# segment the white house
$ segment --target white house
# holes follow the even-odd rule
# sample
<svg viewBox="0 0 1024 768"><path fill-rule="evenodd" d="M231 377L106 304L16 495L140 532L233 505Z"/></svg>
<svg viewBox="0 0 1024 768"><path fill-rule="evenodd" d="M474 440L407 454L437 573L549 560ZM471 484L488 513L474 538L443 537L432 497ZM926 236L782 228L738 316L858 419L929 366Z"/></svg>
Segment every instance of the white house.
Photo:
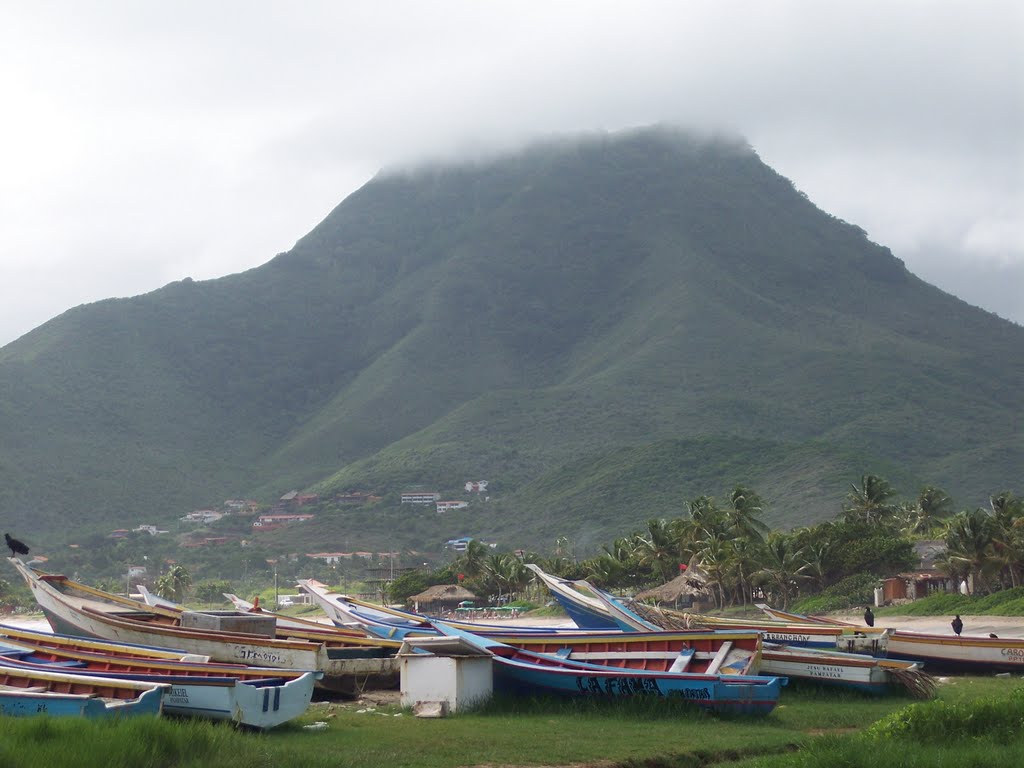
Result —
<svg viewBox="0 0 1024 768"><path fill-rule="evenodd" d="M449 511L453 509L461 509L469 506L468 502L459 500L454 500L450 501L436 501L436 509L438 513L441 513Z"/></svg>
<svg viewBox="0 0 1024 768"><path fill-rule="evenodd" d="M132 530L135 532L144 532L153 535L168 533L170 531L158 529L155 525L143 524Z"/></svg>
<svg viewBox="0 0 1024 768"><path fill-rule="evenodd" d="M328 564L335 565L339 563L341 559L352 559L352 553L330 552L324 552L322 553L308 553L306 556L313 559L318 559L323 561Z"/></svg>
<svg viewBox="0 0 1024 768"><path fill-rule="evenodd" d="M476 492L478 493L486 491L488 484L488 480L483 480L479 481L470 481L466 482L464 487L467 492Z"/></svg>
<svg viewBox="0 0 1024 768"><path fill-rule="evenodd" d="M224 517L226 513L207 509L208 510L198 510L188 513L180 519L186 522L191 522L208 523L217 521Z"/></svg>
<svg viewBox="0 0 1024 768"><path fill-rule="evenodd" d="M434 504L440 500L440 494L435 492L403 492L401 495L401 504Z"/></svg>

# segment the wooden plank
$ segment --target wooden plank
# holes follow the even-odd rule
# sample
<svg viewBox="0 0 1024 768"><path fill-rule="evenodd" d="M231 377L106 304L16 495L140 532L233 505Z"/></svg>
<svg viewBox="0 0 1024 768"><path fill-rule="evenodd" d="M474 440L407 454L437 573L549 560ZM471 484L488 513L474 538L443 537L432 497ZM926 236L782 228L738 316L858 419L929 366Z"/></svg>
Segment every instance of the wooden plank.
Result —
<svg viewBox="0 0 1024 768"><path fill-rule="evenodd" d="M719 649L713 660L711 662L705 672L705 674L717 674L719 669L724 662L727 656L731 650L733 645L733 641L725 641Z"/></svg>
<svg viewBox="0 0 1024 768"><path fill-rule="evenodd" d="M691 650L688 649L681 652L667 671L677 673L685 672L690 662L696 654Z"/></svg>

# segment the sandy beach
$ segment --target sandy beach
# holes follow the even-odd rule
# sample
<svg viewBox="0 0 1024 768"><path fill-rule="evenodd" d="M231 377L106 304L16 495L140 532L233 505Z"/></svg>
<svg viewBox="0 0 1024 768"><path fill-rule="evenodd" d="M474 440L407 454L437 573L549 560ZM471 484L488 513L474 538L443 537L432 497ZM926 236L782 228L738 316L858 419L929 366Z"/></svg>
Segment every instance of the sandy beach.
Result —
<svg viewBox="0 0 1024 768"><path fill-rule="evenodd" d="M32 614L28 615L20 614L13 614L11 615L0 615L0 624L6 624L11 626L39 631L52 632L51 627L44 617L40 614Z"/></svg>
<svg viewBox="0 0 1024 768"><path fill-rule="evenodd" d="M1024 637L1024 617L1005 617L982 615L977 616L961 615L964 626L962 634L966 636L976 636L987 637L991 632L1003 637ZM950 625L954 615L940 617L936 616L913 617L903 616L876 616L875 626L937 634L954 634ZM834 615L836 619L864 626L863 613Z"/></svg>

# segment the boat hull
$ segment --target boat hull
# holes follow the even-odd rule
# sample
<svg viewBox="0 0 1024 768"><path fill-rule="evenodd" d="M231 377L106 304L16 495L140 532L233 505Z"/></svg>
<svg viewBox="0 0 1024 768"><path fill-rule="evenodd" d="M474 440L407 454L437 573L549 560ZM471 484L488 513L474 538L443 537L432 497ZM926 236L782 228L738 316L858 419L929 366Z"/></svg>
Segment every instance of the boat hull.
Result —
<svg viewBox="0 0 1024 768"><path fill-rule="evenodd" d="M149 715L153 716L161 714L165 692L170 688L166 684L77 675L70 673L0 667L0 713L12 716L24 716L41 715L63 717L67 716L97 718Z"/></svg>
<svg viewBox="0 0 1024 768"><path fill-rule="evenodd" d="M894 658L921 660L928 669L952 671L1024 671L1024 638L993 638L966 636L948 636L893 630L888 641L888 657Z"/></svg>

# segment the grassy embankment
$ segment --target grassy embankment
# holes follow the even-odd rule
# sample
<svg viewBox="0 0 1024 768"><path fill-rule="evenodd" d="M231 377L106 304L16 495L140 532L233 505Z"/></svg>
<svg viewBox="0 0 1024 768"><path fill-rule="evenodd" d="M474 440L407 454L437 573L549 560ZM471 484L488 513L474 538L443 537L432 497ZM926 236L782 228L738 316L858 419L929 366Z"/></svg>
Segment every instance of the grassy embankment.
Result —
<svg viewBox="0 0 1024 768"><path fill-rule="evenodd" d="M963 677L942 685L937 700L921 704L904 698L872 698L809 687L787 688L780 706L765 718L707 716L663 701L604 702L496 701L479 711L437 720L418 719L395 707L372 708L360 703L315 704L299 721L266 734L246 733L202 722L142 719L123 722L88 722L0 718L0 765L22 768L125 768L306 766L447 768L457 766L560 766L571 765L639 766L741 765L745 768L807 765L814 766L997 765L1024 764L1024 694L1007 678ZM316 721L327 725L319 729L305 729Z"/></svg>
<svg viewBox="0 0 1024 768"><path fill-rule="evenodd" d="M1003 616L1024 616L1024 587L1017 587L1012 589L1004 590L983 596L968 596L957 594L937 594L905 604L879 609L878 614L885 615L927 616L949 614Z"/></svg>

